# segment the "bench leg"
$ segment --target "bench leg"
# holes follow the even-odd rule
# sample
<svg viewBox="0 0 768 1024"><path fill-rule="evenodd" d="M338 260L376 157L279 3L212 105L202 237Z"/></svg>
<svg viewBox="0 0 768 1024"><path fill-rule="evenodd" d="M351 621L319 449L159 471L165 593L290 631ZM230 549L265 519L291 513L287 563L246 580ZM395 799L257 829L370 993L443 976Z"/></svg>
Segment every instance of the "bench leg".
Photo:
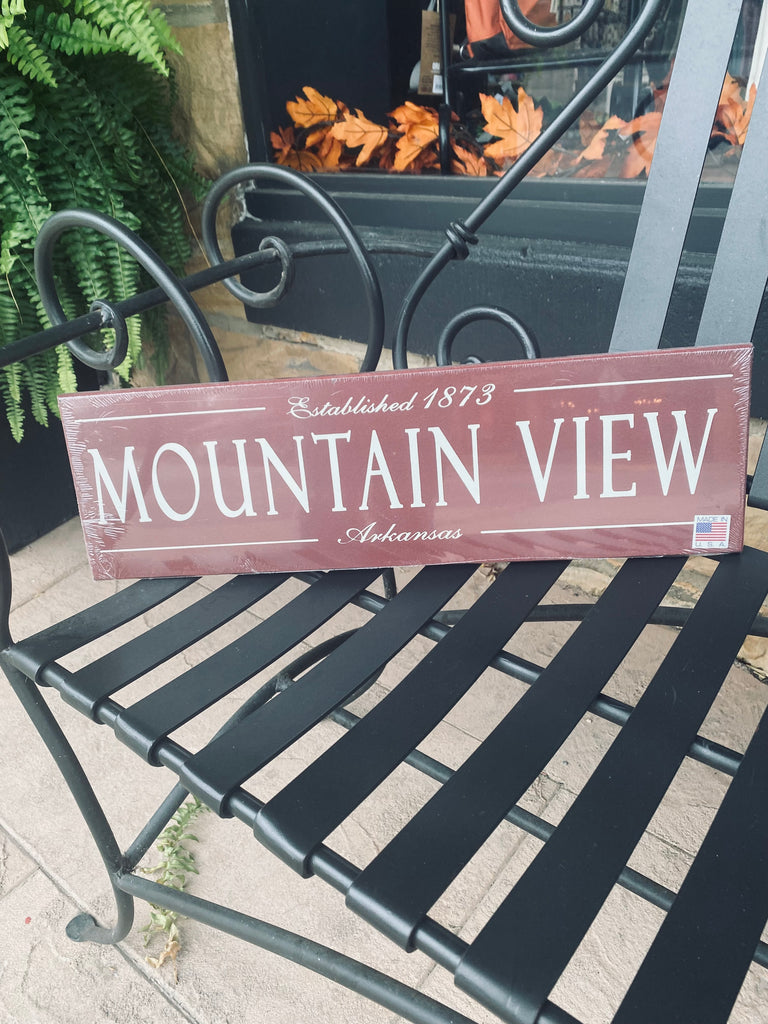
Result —
<svg viewBox="0 0 768 1024"><path fill-rule="evenodd" d="M124 874L119 883L137 898L170 909L306 968L392 1011L413 1024L478 1024L474 1020L401 982L331 948L267 922L133 874ZM562 1024L578 1024L572 1018Z"/></svg>
<svg viewBox="0 0 768 1024"><path fill-rule="evenodd" d="M105 865L116 903L117 916L114 926L110 928L99 925L90 914L80 914L67 924L66 933L70 939L80 942L88 941L109 944L117 943L125 937L132 927L134 915L134 899L119 888L118 879L125 869L125 860L101 806L72 747L37 686L16 669L6 666L6 675L55 761L77 804Z"/></svg>

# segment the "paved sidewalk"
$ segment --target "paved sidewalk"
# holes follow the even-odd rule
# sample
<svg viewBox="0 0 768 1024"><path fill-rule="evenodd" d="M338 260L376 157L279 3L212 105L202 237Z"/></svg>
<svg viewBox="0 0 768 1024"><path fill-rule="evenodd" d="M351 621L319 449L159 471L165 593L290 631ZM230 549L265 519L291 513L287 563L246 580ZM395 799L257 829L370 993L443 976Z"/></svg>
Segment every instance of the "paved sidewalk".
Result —
<svg viewBox="0 0 768 1024"><path fill-rule="evenodd" d="M183 922L177 979L170 962L158 970L148 964L141 928L148 920L148 908L138 904L135 930L117 947L72 944L63 933L68 919L86 909L107 923L112 917L111 897L103 868L68 793L9 687L0 688L2 796L0 800L0 1024L228 1024L391 1024L399 1018L302 969L191 921ZM261 849L242 824L205 814L193 824L200 875L192 878L190 889L299 931L378 966L469 1013L469 1005L442 972L419 954L403 954L341 908L341 897L320 881L303 881ZM622 891L614 894L580 952L578 963L559 984L554 998L587 1021L606 1021L629 959L638 960L658 925L660 914ZM14 557L14 632L20 636L81 605L92 590L78 522L68 523ZM634 864L664 883L677 887L726 784L693 764L682 770L636 853ZM98 776L99 794L120 823L119 841L129 841L140 818L170 787L165 773L142 765L116 742L108 729L97 729L54 699L89 764L110 750L110 774ZM474 935L498 901L505 883L529 862L539 844L505 825L458 880L439 909L443 919L467 935ZM481 685L486 691L483 707L465 700L429 740L430 751L451 764L463 759L516 696L515 685L489 672ZM611 725L589 718L526 796L526 805L556 824L573 797L566 774L578 757L588 764L604 751L614 735ZM371 800L360 817L342 828L335 841L353 860L367 861L386 835L397 806L424 799L424 790L400 775L394 780L395 810ZM734 669L727 704L714 710L733 743L767 704L768 688L744 668ZM675 634L657 626L646 631L617 683L617 695L635 694L649 665L657 662ZM732 1017L733 1024L768 1022L768 972L753 968ZM545 660L552 653L546 632L539 626L525 640L527 656ZM128 798L122 791L123 780L140 771L143 792ZM564 590L558 598L577 601L578 594ZM336 921L332 934L323 931L325 919Z"/></svg>

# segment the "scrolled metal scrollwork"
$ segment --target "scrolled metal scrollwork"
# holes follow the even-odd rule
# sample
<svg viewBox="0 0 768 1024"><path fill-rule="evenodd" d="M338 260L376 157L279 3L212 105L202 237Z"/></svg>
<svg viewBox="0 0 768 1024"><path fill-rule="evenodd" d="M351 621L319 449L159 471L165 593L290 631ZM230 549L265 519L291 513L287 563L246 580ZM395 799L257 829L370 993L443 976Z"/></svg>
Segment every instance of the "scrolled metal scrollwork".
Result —
<svg viewBox="0 0 768 1024"><path fill-rule="evenodd" d="M227 380L227 373L216 342L202 311L182 283L159 256L129 228L108 215L88 210L67 210L53 214L41 228L35 246L35 270L38 287L43 305L53 325L66 324L67 319L58 297L53 271L53 254L56 243L63 232L71 228L90 228L109 238L125 249L152 277L178 311L198 347L211 380L222 381ZM113 366L114 350L106 352L95 352L86 342L78 338L66 342L75 357L85 364L99 370ZM118 312L101 299L101 314L108 310Z"/></svg>
<svg viewBox="0 0 768 1024"><path fill-rule="evenodd" d="M520 344L525 359L539 359L540 353L538 342L532 330L517 317L504 308L493 306L478 305L469 308L455 315L444 327L437 344L436 357L438 366L452 365L452 347L458 332L471 323L483 320L490 320L500 323L510 330ZM481 357L469 356L467 362L482 362Z"/></svg>
<svg viewBox="0 0 768 1024"><path fill-rule="evenodd" d="M579 118L639 48L655 24L658 13L667 0L647 0L622 41L602 63L588 81L562 109L549 125L506 172L463 222L464 230L474 235L529 172ZM457 250L450 236L435 254L411 287L402 304L397 318L393 346L393 364L398 369L407 367L408 336L415 311L431 284L446 266L457 257ZM588 0L580 14L569 23L572 27L578 25L580 34L588 27L587 14L594 20L598 11L597 0ZM521 19L515 0L506 0L508 9L513 3ZM553 37L548 35L546 45L553 45Z"/></svg>
<svg viewBox="0 0 768 1024"><path fill-rule="evenodd" d="M275 236L266 236L259 244L259 251L264 252L272 251L276 252L281 264L281 273L279 281L271 291L263 296L264 305L276 305L282 296L293 283L295 272L295 263L293 253L287 244L281 239Z"/></svg>
<svg viewBox="0 0 768 1024"><path fill-rule="evenodd" d="M115 336L112 348L103 352L93 352L93 356L99 360L99 369L115 369L124 361L128 350L129 337L126 319L119 310L109 303L103 300L96 300L91 303L89 312L99 311L101 313L102 327L113 330Z"/></svg>
<svg viewBox="0 0 768 1024"><path fill-rule="evenodd" d="M292 170L278 165L261 165L251 164L236 169L224 175L213 185L206 198L202 214L202 237L207 256L213 266L223 263L224 259L218 242L216 226L219 207L227 193L239 186L264 180L272 181L296 189L316 204L327 216L346 245L361 278L368 309L368 334L365 354L360 367L361 371L370 371L376 368L382 350L384 337L384 306L379 281L367 250L348 217L327 192L314 182ZM281 280L270 292L260 293L247 288L238 281L227 279L223 283L232 294L245 304L258 308L275 305L287 287L282 281L287 275L289 247L281 241L271 237L264 251L274 250L282 264Z"/></svg>
<svg viewBox="0 0 768 1024"><path fill-rule="evenodd" d="M536 47L550 47L562 45L573 41L584 33L594 22L604 7L605 0L587 0L577 15L570 20L560 25L547 27L537 25L522 14L519 5L519 0L499 0L503 17L516 36L524 42Z"/></svg>
<svg viewBox="0 0 768 1024"><path fill-rule="evenodd" d="M475 233L468 230L465 224L460 221L452 221L445 230L446 235L454 250L457 259L464 260L469 256L470 246L478 244L479 239Z"/></svg>

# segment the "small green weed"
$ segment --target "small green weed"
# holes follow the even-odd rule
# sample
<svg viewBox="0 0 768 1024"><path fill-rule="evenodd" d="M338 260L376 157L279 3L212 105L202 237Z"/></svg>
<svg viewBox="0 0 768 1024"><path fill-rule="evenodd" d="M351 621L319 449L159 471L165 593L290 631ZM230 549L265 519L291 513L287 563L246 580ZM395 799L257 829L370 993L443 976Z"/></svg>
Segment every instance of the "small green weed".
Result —
<svg viewBox="0 0 768 1024"><path fill-rule="evenodd" d="M153 867L142 869L143 873L153 876L157 882L183 892L189 875L198 873L193 853L186 844L198 841L197 837L188 830L195 818L208 809L197 798L191 798L180 807L158 838L156 845L161 860ZM173 964L174 976L177 980L176 958L181 947L179 925L181 914L150 903L150 922L142 929L145 933L145 945L149 945L155 935L164 936L165 944L157 956L147 956L146 961L159 970L167 961Z"/></svg>

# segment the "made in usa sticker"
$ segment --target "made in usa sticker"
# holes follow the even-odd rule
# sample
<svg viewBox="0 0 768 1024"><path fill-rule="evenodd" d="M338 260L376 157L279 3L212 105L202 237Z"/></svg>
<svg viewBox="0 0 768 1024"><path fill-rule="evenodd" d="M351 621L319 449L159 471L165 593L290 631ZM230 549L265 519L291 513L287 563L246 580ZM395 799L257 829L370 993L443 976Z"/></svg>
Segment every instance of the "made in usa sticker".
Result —
<svg viewBox="0 0 768 1024"><path fill-rule="evenodd" d="M724 549L728 547L731 519L731 515L696 515L694 519L694 526L692 547L702 549Z"/></svg>

